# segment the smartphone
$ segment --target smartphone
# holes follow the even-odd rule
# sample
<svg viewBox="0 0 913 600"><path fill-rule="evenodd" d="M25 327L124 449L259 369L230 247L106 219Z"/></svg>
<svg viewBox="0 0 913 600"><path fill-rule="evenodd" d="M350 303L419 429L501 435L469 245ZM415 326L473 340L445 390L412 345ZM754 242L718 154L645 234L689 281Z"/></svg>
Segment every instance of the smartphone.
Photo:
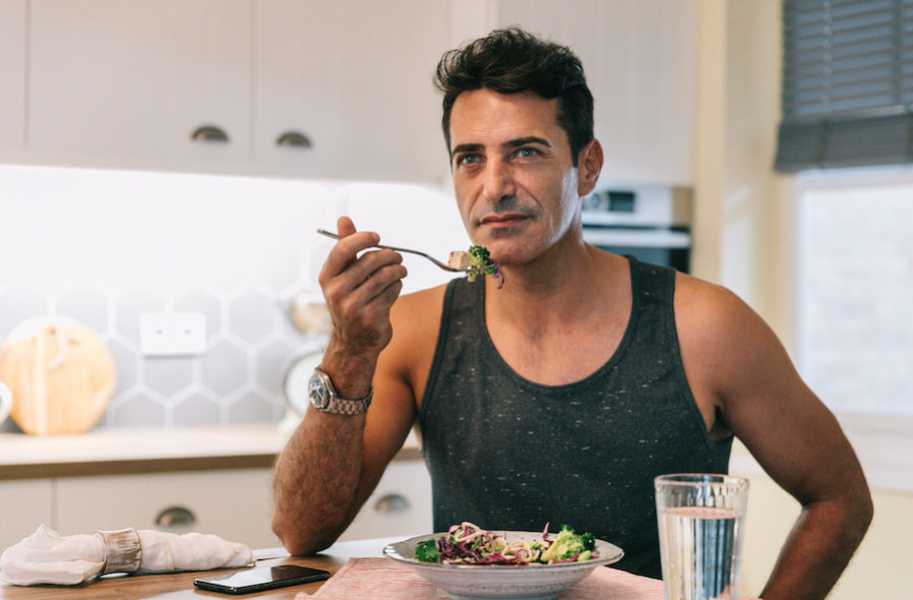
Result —
<svg viewBox="0 0 913 600"><path fill-rule="evenodd" d="M231 594L245 594L328 579L331 575L327 571L296 565L279 565L268 567L257 567L222 577L202 578L194 579L193 585L201 589Z"/></svg>

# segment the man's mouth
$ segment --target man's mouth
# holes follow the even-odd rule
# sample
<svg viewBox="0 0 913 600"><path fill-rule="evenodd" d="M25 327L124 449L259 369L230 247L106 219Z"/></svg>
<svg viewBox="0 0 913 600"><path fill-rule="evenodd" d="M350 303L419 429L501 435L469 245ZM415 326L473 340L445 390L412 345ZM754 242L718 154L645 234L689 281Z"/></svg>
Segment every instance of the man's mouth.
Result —
<svg viewBox="0 0 913 600"><path fill-rule="evenodd" d="M488 225L494 227L501 227L515 225L522 221L529 219L529 215L521 213L499 213L497 214L489 215L481 219L479 223L483 226Z"/></svg>

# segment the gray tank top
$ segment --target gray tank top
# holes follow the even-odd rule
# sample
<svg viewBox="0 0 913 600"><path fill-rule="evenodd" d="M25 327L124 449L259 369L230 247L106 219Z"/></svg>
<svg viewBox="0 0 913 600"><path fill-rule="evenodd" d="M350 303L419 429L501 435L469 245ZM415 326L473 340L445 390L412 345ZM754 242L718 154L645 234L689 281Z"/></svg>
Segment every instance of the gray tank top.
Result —
<svg viewBox="0 0 913 600"><path fill-rule="evenodd" d="M630 259L633 296L632 312L618 349L602 367L581 381L559 386L538 385L520 376L502 359L489 336L484 317L484 285L457 278L446 288L439 337L419 417L423 438L423 454L432 478L434 531L444 531L452 524L467 520L487 529L540 531L547 521L555 531L564 523L622 547L626 557L615 566L643 576L661 577L653 478L660 474L687 472L727 473L732 438L717 443L709 436L685 377L674 321L673 302L675 271Z"/></svg>

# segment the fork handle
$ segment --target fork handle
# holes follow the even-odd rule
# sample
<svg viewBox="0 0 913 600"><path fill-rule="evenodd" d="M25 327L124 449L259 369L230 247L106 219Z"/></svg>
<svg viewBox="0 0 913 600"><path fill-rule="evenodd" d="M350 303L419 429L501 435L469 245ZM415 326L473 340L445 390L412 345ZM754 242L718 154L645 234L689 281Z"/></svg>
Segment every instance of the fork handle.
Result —
<svg viewBox="0 0 913 600"><path fill-rule="evenodd" d="M454 268L421 251L398 247L377 244L371 247L373 247L418 255L427 259L443 270L454 272L464 272L459 269ZM339 235L323 229L317 229L317 233L334 239L340 239Z"/></svg>
<svg viewBox="0 0 913 600"><path fill-rule="evenodd" d="M428 255L422 252L415 250L378 244L371 246L382 249L388 249L400 252L410 253L430 258ZM317 233L334 239L340 239L339 235L323 229L317 229Z"/></svg>

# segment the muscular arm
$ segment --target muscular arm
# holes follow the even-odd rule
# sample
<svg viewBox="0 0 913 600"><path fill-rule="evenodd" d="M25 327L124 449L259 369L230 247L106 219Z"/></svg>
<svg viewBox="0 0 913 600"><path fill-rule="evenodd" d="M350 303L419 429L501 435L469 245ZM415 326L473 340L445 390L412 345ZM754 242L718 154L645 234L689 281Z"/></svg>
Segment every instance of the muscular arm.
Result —
<svg viewBox="0 0 913 600"><path fill-rule="evenodd" d="M745 445L769 475L802 504L802 511L779 555L779 559L761 596L766 600L822 600L837 581L866 532L873 513L871 497L861 468L854 452L833 415L801 380L780 342L759 317L737 297L724 289L682 278L684 284L675 311L685 316L679 326L683 350L694 367L688 373L696 379L692 387L706 388L714 398L723 422Z"/></svg>
<svg viewBox="0 0 913 600"><path fill-rule="evenodd" d="M321 282L334 323L334 331L321 365L343 397L353 398L365 396L373 381L374 401L366 415L350 416L323 413L311 407L278 458L274 474L274 510L272 528L287 549L294 555L314 553L330 545L350 523L377 483L386 465L404 441L415 414L413 396L401 366L403 344L397 343L390 309L401 288L400 280L405 273L395 256L379 252L356 259L356 253L376 241L367 234L354 235L354 226L346 219L340 221L340 233L346 236L331 253L321 274Z"/></svg>

